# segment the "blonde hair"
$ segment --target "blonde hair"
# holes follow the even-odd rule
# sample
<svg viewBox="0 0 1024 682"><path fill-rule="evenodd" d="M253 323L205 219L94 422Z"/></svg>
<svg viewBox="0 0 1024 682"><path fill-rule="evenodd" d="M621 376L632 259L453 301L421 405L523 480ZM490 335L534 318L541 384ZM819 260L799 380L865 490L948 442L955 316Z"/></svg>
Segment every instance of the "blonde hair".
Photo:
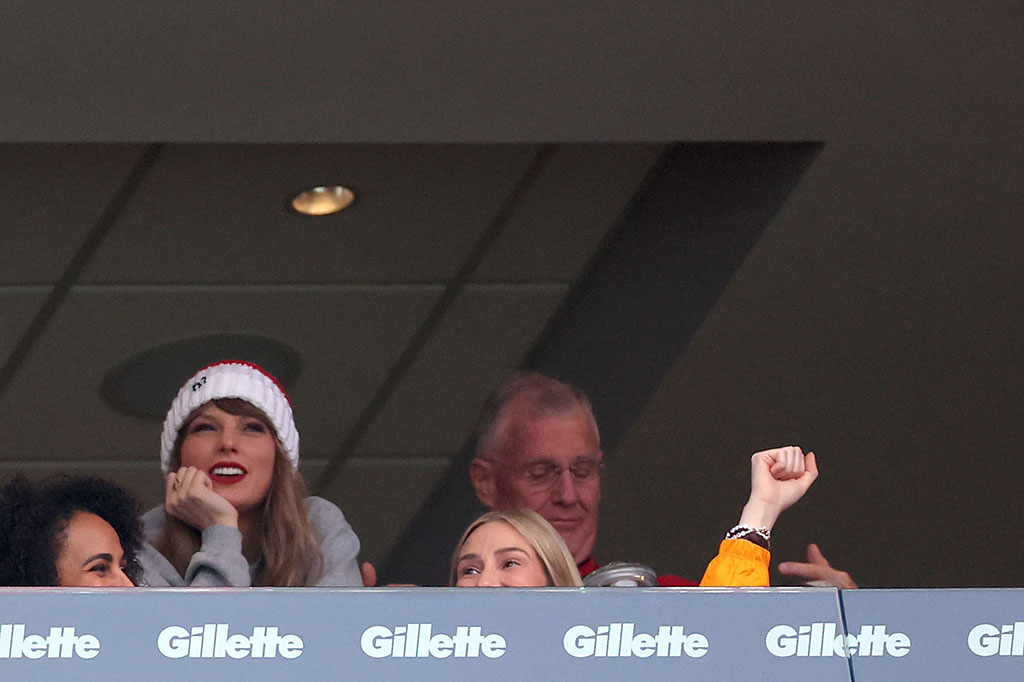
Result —
<svg viewBox="0 0 1024 682"><path fill-rule="evenodd" d="M181 461L181 446L189 425L207 405L212 404L229 414L259 418L274 437L275 447L274 466L270 489L263 503L259 538L260 564L253 586L299 587L314 585L323 572L323 552L313 526L309 520L305 504L306 492L305 483L283 452L273 425L263 412L245 400L233 398L223 398L210 401L194 410L179 429L171 457L171 468L176 471ZM201 548L201 535L200 531L171 516L167 516L162 535L154 545L169 561L181 575L185 574L192 557Z"/></svg>
<svg viewBox="0 0 1024 682"><path fill-rule="evenodd" d="M492 522L501 521L507 523L520 533L533 548L544 565L550 586L563 587L579 587L583 584L577 567L562 537L540 514L528 509L491 511L484 514L471 523L463 534L452 555L449 583L453 587L457 581L457 572L459 557L470 535L482 526Z"/></svg>

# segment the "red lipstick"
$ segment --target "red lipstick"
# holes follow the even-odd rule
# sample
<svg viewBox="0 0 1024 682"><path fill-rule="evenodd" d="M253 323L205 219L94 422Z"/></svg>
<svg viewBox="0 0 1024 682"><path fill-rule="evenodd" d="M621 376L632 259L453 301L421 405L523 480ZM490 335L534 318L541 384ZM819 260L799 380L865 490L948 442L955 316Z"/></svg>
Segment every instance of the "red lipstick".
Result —
<svg viewBox="0 0 1024 682"><path fill-rule="evenodd" d="M248 472L242 465L232 461L221 461L214 464L208 472L210 479L215 483L223 485L229 485L237 483L243 480Z"/></svg>

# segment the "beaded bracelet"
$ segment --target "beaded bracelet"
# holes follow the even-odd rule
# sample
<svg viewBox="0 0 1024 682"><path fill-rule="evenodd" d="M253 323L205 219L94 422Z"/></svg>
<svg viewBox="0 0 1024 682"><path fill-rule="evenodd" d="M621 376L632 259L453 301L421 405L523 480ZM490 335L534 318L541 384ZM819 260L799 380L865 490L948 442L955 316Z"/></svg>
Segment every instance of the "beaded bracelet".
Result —
<svg viewBox="0 0 1024 682"><path fill-rule="evenodd" d="M755 527L745 524L739 524L728 531L725 536L726 539L742 539L747 540L766 548L770 550L770 541L771 537L770 530L766 527Z"/></svg>

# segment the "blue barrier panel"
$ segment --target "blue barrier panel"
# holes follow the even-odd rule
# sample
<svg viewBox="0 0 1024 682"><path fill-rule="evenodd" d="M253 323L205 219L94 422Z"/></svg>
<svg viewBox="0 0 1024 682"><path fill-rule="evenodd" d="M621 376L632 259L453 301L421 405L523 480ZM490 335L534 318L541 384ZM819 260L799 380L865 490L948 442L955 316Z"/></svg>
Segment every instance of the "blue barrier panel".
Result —
<svg viewBox="0 0 1024 682"><path fill-rule="evenodd" d="M843 590L841 597L851 644L850 659L855 681L860 682L893 681L975 680L979 682L1024 681L1024 589L934 589L930 590Z"/></svg>
<svg viewBox="0 0 1024 682"><path fill-rule="evenodd" d="M441 589L428 588L196 590L175 589L89 590L41 588L0 590L0 679L88 679L134 678L150 680L214 679L279 680L450 680L463 678L562 680L802 680L850 682L848 661L841 655L806 657L795 653L817 648L830 628L841 627L838 592L832 589L646 589L624 588L546 589Z"/></svg>

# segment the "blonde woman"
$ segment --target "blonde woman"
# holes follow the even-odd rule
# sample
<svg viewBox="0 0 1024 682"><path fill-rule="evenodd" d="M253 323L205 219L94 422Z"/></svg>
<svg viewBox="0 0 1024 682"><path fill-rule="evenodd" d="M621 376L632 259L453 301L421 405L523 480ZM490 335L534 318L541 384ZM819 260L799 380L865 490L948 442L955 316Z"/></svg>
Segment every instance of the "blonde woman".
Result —
<svg viewBox="0 0 1024 682"><path fill-rule="evenodd" d="M318 497L305 497L305 487L298 470L299 438L288 397L272 376L256 365L238 361L222 361L199 370L182 387L166 416L161 445L161 464L166 477L165 504L143 515L146 543L140 556L146 582L152 586L343 586L362 585L356 559L360 542L336 505Z"/></svg>
<svg viewBox="0 0 1024 682"><path fill-rule="evenodd" d="M582 583L579 572L564 541L556 530L540 515L530 510L492 511L480 517L467 528L453 554L449 584L455 586L478 587L540 587L544 586L579 587Z"/></svg>

